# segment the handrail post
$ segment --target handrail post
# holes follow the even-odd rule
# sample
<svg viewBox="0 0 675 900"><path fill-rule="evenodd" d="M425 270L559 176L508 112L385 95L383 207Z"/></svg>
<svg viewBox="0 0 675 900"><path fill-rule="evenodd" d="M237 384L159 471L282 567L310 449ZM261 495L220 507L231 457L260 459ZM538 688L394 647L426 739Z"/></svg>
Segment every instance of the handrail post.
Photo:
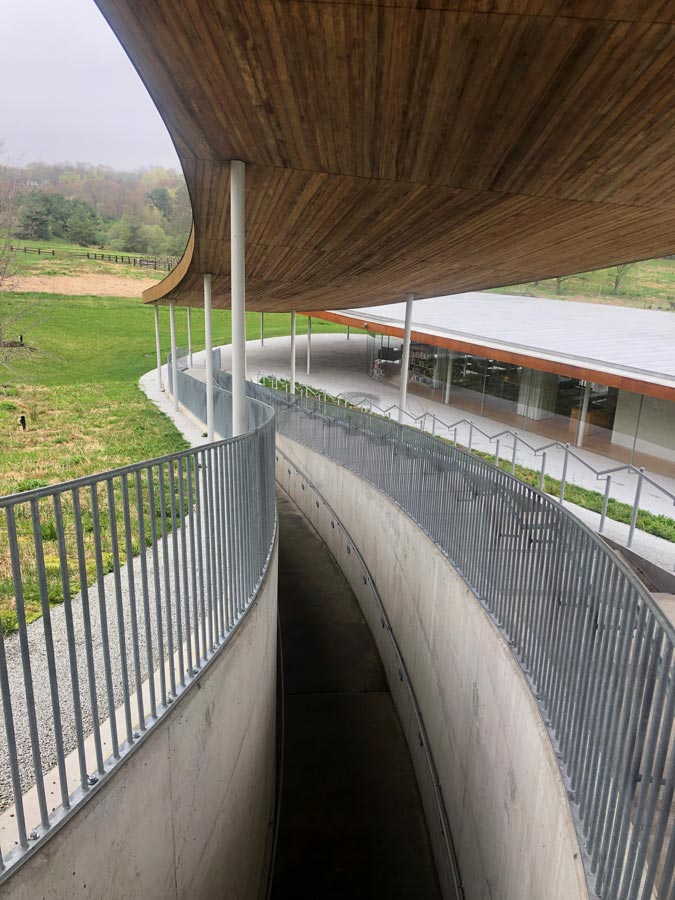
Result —
<svg viewBox="0 0 675 900"><path fill-rule="evenodd" d="M499 467L499 459L500 445L500 441L498 437L496 440L495 449L495 453L494 462L495 466Z"/></svg>
<svg viewBox="0 0 675 900"><path fill-rule="evenodd" d="M542 459L540 477L540 490L544 493L545 481L545 470L547 454L545 450L542 454Z"/></svg>
<svg viewBox="0 0 675 900"><path fill-rule="evenodd" d="M468 447L468 451L470 454L472 450L473 432L473 426L474 428L473 422L470 422L469 435Z"/></svg>
<svg viewBox="0 0 675 900"><path fill-rule="evenodd" d="M568 442L565 445L565 453L562 476L561 480L560 495L559 499L561 504L563 503L564 499L564 494L566 485L569 451L570 446Z"/></svg>
<svg viewBox="0 0 675 900"><path fill-rule="evenodd" d="M606 479L606 483L603 500L600 524L599 529L599 533L602 534L604 530L610 494L612 476L608 475Z"/></svg>
<svg viewBox="0 0 675 900"><path fill-rule="evenodd" d="M516 462L517 448L518 436L516 431L513 435L514 439L513 444L512 460L511 473L515 476Z"/></svg>
<svg viewBox="0 0 675 900"><path fill-rule="evenodd" d="M631 547L634 535L639 511L639 505L641 494L645 470L644 467L640 467L636 489L629 533L627 544L626 547Z"/></svg>

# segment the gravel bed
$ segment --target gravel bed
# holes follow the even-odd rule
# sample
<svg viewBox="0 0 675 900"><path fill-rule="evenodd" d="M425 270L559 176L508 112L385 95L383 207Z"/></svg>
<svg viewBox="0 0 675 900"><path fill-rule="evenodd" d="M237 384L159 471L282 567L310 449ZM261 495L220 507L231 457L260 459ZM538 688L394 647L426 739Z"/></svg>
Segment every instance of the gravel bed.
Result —
<svg viewBox="0 0 675 900"><path fill-rule="evenodd" d="M49 771L57 762L54 724L43 619L39 619L28 626L27 633L41 757L43 771ZM13 713L23 792L29 789L35 782L19 633L5 637L5 643ZM65 604L50 609L65 754L77 747L72 685L68 647ZM92 733L93 715L89 689L82 593L72 597L73 620L80 696L85 737ZM115 576L112 572L104 577L105 606L109 638L114 707L120 706L124 699L121 649L119 644ZM109 718L97 582L88 589L94 665L99 723ZM144 604L141 584L141 556L133 559L132 568L135 585L140 657L141 683L148 677ZM126 659L130 692L136 685L132 643L128 565L120 569L121 592L126 638ZM151 548L146 551L153 666L153 673L159 665L153 553ZM4 719L0 729L0 811L13 803ZM158 546L158 562L165 659L167 655L166 601L164 595L164 560L161 541ZM48 786L47 798L50 810L60 804L60 790L56 780ZM167 544L171 589L173 593L174 573L172 541L170 535ZM190 554L188 545L187 574L191 622L193 615ZM181 611L184 619L183 563L179 540ZM177 648L177 624L172 603L172 628L174 652ZM86 763L90 774L97 768L93 751ZM131 697L132 723L137 721L136 699ZM104 760L112 753L112 747L103 745ZM121 744L126 738L126 727L117 735Z"/></svg>

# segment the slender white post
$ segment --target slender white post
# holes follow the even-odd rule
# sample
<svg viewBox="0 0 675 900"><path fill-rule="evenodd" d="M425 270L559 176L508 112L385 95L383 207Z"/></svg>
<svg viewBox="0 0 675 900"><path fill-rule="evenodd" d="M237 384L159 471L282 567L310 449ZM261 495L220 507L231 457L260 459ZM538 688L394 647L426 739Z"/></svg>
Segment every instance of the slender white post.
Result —
<svg viewBox="0 0 675 900"><path fill-rule="evenodd" d="M204 274L204 307L205 329L205 360L207 431L208 441L213 442L215 438L214 417L214 390L213 367L212 318L211 274Z"/></svg>
<svg viewBox="0 0 675 900"><path fill-rule="evenodd" d="M192 368L193 364L192 344L191 325L191 309L189 306L186 308L187 314L187 332L188 354L188 363L190 368Z"/></svg>
<svg viewBox="0 0 675 900"><path fill-rule="evenodd" d="M406 303L403 350L401 364L400 394L399 405L399 422L403 422L404 412L406 408L410 347L412 310L413 304L413 293L406 293Z"/></svg>
<svg viewBox="0 0 675 900"><path fill-rule="evenodd" d="M170 306L170 325L171 347L171 390L175 410L178 410L178 395L177 382L178 378L177 353L176 333L175 312L175 301L171 301Z"/></svg>
<svg viewBox="0 0 675 900"><path fill-rule="evenodd" d="M448 367L446 377L446 381L444 399L444 403L447 405L449 401L451 387L452 371L454 355L452 351L448 350Z"/></svg>
<svg viewBox="0 0 675 900"><path fill-rule="evenodd" d="M231 302L232 324L232 436L243 435L247 431L245 389L246 375L246 329L245 304L245 164L237 159L230 162L230 214L231 236Z"/></svg>
<svg viewBox="0 0 675 900"><path fill-rule="evenodd" d="M311 373L311 347L312 325L312 321L311 317L307 317L307 360L306 371L308 375Z"/></svg>
<svg viewBox="0 0 675 900"><path fill-rule="evenodd" d="M264 345L264 312L260 312L260 343L262 348Z"/></svg>
<svg viewBox="0 0 675 900"><path fill-rule="evenodd" d="M582 447L586 427L589 403L591 388L591 381L586 381L580 416L576 445L578 447Z"/></svg>
<svg viewBox="0 0 675 900"><path fill-rule="evenodd" d="M164 391L164 387L162 379L162 363L160 337L159 322L159 306L155 302L154 307L155 336L157 367L158 384L161 391Z"/></svg>
<svg viewBox="0 0 675 900"><path fill-rule="evenodd" d="M291 311L291 376L290 393L294 395L296 391L296 311Z"/></svg>

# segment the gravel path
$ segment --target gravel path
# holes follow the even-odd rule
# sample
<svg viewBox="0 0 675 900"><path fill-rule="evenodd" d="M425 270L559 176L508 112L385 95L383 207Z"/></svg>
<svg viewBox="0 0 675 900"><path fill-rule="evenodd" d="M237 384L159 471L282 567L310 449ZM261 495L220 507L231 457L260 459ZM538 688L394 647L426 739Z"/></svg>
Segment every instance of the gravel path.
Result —
<svg viewBox="0 0 675 900"><path fill-rule="evenodd" d="M27 628L43 772L48 771L57 764L56 748L43 619L38 619ZM16 738L24 793L35 782L19 636L17 632L5 639ZM76 748L76 733L67 634L65 608L63 604L50 610L65 753ZM79 685L85 737L92 732L93 717L89 690L82 594L73 596L72 605ZM124 700L121 652L118 637L115 577L113 572L103 579L110 648L114 706L120 706ZM109 718L97 582L88 590L99 722ZM148 677L144 607L141 588L141 557L133 560L142 682ZM128 565L121 568L121 593L127 639L126 659L130 690L135 684L131 626ZM146 553L153 662L153 672L159 664L153 554L151 547ZM5 728L0 726L0 811L13 803ZM166 604L164 598L164 569L161 541L158 547L158 557L165 657L167 649ZM191 561L188 551L187 577L191 620L192 614ZM172 540L167 540L169 569L173 591L173 561ZM184 608L183 587L183 568L179 541L181 612ZM50 806L56 806L60 801L58 785L50 786L53 795ZM86 761L91 774L97 766L93 753ZM137 705L131 697L132 723L137 723ZM175 651L177 647L177 624L174 617L172 631ZM104 759L110 755L112 747L103 746ZM127 736L124 728L119 734L120 744Z"/></svg>
<svg viewBox="0 0 675 900"><path fill-rule="evenodd" d="M44 276L30 276L12 279L11 290L29 292L43 292L73 296L105 296L137 298L145 290L157 282L157 277L134 277L99 274L84 274L78 275Z"/></svg>

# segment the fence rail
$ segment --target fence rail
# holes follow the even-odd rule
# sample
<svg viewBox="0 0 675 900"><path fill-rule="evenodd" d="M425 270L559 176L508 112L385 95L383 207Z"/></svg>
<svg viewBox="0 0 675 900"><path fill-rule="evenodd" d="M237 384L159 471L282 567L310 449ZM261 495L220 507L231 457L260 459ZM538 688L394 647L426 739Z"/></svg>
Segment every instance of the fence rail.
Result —
<svg viewBox="0 0 675 900"><path fill-rule="evenodd" d="M248 608L266 570L275 534L274 465L274 415L270 408L255 400L247 400L251 430L245 435L66 483L0 498L0 562L14 588L15 621L5 620L5 636L0 630L0 703L4 728L0 728L0 802L13 818L15 832L0 850L0 881L48 837L76 805L81 803L161 718L211 659Z"/></svg>
<svg viewBox="0 0 675 900"><path fill-rule="evenodd" d="M179 260L175 257L166 257L162 258L116 253L93 251L82 251L64 250L60 248L34 248L23 246L10 245L10 252L29 254L45 255L54 257L58 255L65 257L107 261L142 268L148 268L171 271L176 265Z"/></svg>
<svg viewBox="0 0 675 900"><path fill-rule="evenodd" d="M483 460L420 431L354 409L287 395L249 382L248 393L276 408L278 431L351 469L390 497L433 539L463 576L509 642L530 683L552 737L569 792L592 891L606 900L646 900L674 897L675 831L671 827L675 781L673 718L675 710L675 631L651 596L597 536L551 498Z"/></svg>

